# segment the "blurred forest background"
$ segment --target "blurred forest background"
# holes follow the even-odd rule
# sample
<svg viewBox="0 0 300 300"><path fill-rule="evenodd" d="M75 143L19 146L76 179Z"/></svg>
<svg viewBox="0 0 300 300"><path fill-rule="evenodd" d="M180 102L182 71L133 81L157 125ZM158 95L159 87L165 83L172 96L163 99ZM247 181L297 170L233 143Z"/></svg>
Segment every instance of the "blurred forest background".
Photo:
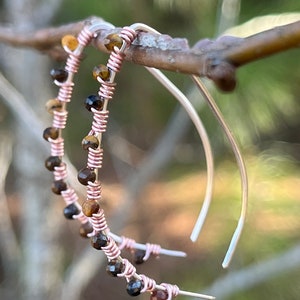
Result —
<svg viewBox="0 0 300 300"><path fill-rule="evenodd" d="M171 96L140 66L125 63L117 79L118 87L115 97L110 106L109 128L104 138L104 165L102 174L104 206L112 230L132 237L141 242L161 243L162 247L186 251L188 258L162 257L158 260L152 259L138 268L139 272L152 276L158 282L176 283L181 289L209 293L221 299L300 299L300 190L300 136L299 132L300 120L300 71L299 48L249 64L238 70L238 85L235 91L229 94L220 93L207 83L240 145L249 171L250 201L246 226L232 264L228 270L223 270L221 264L239 215L240 205L240 181L235 161L222 132L212 114L193 87L189 78L181 74L167 74L186 93L192 98L206 127L212 143L216 162L216 174L213 203L202 233L197 243L193 244L189 238L203 198L206 181L204 154L198 137L190 122ZM44 107L47 100L56 96L57 90L49 76L49 69L65 64L49 60L47 56L30 49L16 49L0 43L0 146L0 299L107 299L128 299L124 281L106 276L104 254L91 248L88 241L79 237L77 223L68 221L63 216L64 201L50 193L51 175L44 167L44 161L51 151L41 136L44 128L50 125L50 117ZM215 38L230 28L259 16L300 12L300 2L291 0L119 0L102 1L42 0L1 0L1 25L25 32L81 20L95 14L118 27L138 22L143 22L173 37L186 37L192 45L202 38ZM107 56L91 48L86 51L86 57L77 76L73 102L69 106L69 124L65 132L67 152L75 168L82 168L87 160L80 144L90 125L90 117L83 105L84 98L98 90L98 84L92 79L91 71L94 66L107 61ZM139 298L149 299L148 293ZM258 30L266 24L259 23Z"/></svg>

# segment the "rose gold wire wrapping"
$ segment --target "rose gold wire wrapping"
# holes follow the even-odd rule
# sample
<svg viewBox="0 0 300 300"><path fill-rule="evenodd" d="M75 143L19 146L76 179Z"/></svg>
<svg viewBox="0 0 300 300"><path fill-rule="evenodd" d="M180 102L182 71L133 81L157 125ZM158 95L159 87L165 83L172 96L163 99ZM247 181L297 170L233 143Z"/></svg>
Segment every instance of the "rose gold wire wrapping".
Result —
<svg viewBox="0 0 300 300"><path fill-rule="evenodd" d="M79 34L77 38L77 39L79 43L80 44L85 47L86 46L89 44L92 39L94 35L94 33L90 31L88 27L87 26L83 28Z"/></svg>
<svg viewBox="0 0 300 300"><path fill-rule="evenodd" d="M105 215L103 209L99 209L98 213L94 214L93 215L93 216L89 218L90 221L93 227L93 232L87 235L90 237L94 236L97 232L105 231L108 227L105 217Z"/></svg>
<svg viewBox="0 0 300 300"><path fill-rule="evenodd" d="M121 30L120 35L120 37L125 41L128 46L131 44L136 37L137 34L135 30L130 27L126 26Z"/></svg>
<svg viewBox="0 0 300 300"><path fill-rule="evenodd" d="M101 183L99 181L91 182L89 180L87 187L87 200L100 200L101 198L101 194L102 190Z"/></svg>
<svg viewBox="0 0 300 300"><path fill-rule="evenodd" d="M114 48L113 52L111 52L107 65L108 68L116 73L120 71L125 55L123 52L121 52L119 48L115 47Z"/></svg>
<svg viewBox="0 0 300 300"><path fill-rule="evenodd" d="M78 214L73 216L73 219L79 220L82 224L84 224L88 222L89 222L88 216L87 218L82 211Z"/></svg>
<svg viewBox="0 0 300 300"><path fill-rule="evenodd" d="M69 205L73 203L77 202L78 198L77 194L76 193L73 188L68 188L67 190L61 191L61 194L65 201L67 205Z"/></svg>
<svg viewBox="0 0 300 300"><path fill-rule="evenodd" d="M120 256L121 252L120 250L113 239L112 238L108 236L108 245L104 247L101 248L106 255L109 260L114 260L118 258ZM126 269L126 266L125 267Z"/></svg>
<svg viewBox="0 0 300 300"><path fill-rule="evenodd" d="M153 244L147 243L146 246L146 252L144 257L143 258L144 262L145 261L149 258L151 254L158 256L159 255L161 250L161 246L157 244Z"/></svg>
<svg viewBox="0 0 300 300"><path fill-rule="evenodd" d="M91 146L88 150L88 157L87 166L90 168L100 168L102 167L103 157L103 149L99 148L95 149L92 149Z"/></svg>
<svg viewBox="0 0 300 300"><path fill-rule="evenodd" d="M147 275L141 274L140 276L143 282L144 287L142 288L141 293L143 293L147 291L149 291L150 292L155 290L156 289L156 285L157 285L155 280L146 276Z"/></svg>
<svg viewBox="0 0 300 300"><path fill-rule="evenodd" d="M68 112L65 110L61 111L53 111L53 117L52 126L56 128L63 129L65 128L67 121Z"/></svg>
<svg viewBox="0 0 300 300"><path fill-rule="evenodd" d="M174 285L166 283L161 283L160 285L166 289L166 292L168 296L167 300L171 300L173 297L177 297L180 291L179 287L176 285Z"/></svg>
<svg viewBox="0 0 300 300"><path fill-rule="evenodd" d="M124 271L116 276L120 277L124 277L128 280L136 274L136 269L127 259L123 259L122 261L124 265Z"/></svg>
<svg viewBox="0 0 300 300"><path fill-rule="evenodd" d="M120 250L127 249L132 249L130 250L134 249L135 245L135 240L124 236L121 236L122 240L118 247L119 247Z"/></svg>
<svg viewBox="0 0 300 300"><path fill-rule="evenodd" d="M115 90L116 83L114 82L107 82L103 80L98 76L97 79L99 83L101 83L98 93L99 96L109 100L112 98Z"/></svg>
<svg viewBox="0 0 300 300"><path fill-rule="evenodd" d="M93 114L92 131L97 134L99 133L103 133L106 131L107 125L107 120L109 115L109 111L107 110L103 111L99 111L94 109L92 109Z"/></svg>
<svg viewBox="0 0 300 300"><path fill-rule="evenodd" d="M61 163L61 165L54 168L53 175L55 180L65 180L67 178L67 174L66 165L65 163Z"/></svg>
<svg viewBox="0 0 300 300"><path fill-rule="evenodd" d="M64 139L62 137L58 137L58 138L54 140L52 139L50 140L51 150L51 156L57 156L62 157L64 154Z"/></svg>
<svg viewBox="0 0 300 300"><path fill-rule="evenodd" d="M64 82L64 83L60 85L60 88L58 94L57 99L62 102L70 102L71 100L72 93L73 91L73 87L74 83L72 82Z"/></svg>
<svg viewBox="0 0 300 300"><path fill-rule="evenodd" d="M81 58L80 55L74 54L75 53L70 53L68 59L67 59L65 68L66 70L67 71L71 73L77 73L80 63Z"/></svg>

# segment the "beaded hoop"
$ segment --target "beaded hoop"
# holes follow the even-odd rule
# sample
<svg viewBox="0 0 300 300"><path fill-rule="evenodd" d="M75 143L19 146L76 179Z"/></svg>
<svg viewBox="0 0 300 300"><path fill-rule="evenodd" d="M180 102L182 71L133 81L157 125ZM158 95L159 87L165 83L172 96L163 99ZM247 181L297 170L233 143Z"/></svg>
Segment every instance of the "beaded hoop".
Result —
<svg viewBox="0 0 300 300"><path fill-rule="evenodd" d="M136 243L134 240L123 237L119 237L111 233L106 221L104 212L99 203L101 196L101 184L99 178L98 170L102 167L103 153L101 146L102 135L106 130L109 113L108 108L108 102L112 99L116 83L114 81L116 74L120 71L123 60L125 56L124 52L130 45L135 38L137 34L133 27L124 27L119 34L112 34L107 37L108 42L106 46L111 53L107 65L99 65L93 71L93 76L100 84L98 94L90 96L86 99L86 107L93 115L93 121L89 132L82 142L82 148L88 151L87 166L78 172L78 181L87 187L87 199L80 205L75 190L67 182L67 170L66 165L63 161L64 151L64 140L62 134L67 122L67 105L71 100L74 85L73 80L74 76L78 71L83 50L88 45L101 29L111 29L111 25L107 23L95 23L84 27L77 38L67 35L62 40L62 45L69 56L64 69L51 71L51 75L55 83L59 88L58 96L54 99L49 100L46 105L48 112L53 115L52 126L45 129L42 137L51 144L51 154L45 161L45 167L53 173L54 179L52 189L54 193L62 196L66 204L64 214L67 219L77 219L81 222L80 233L82 237L91 237L91 243L94 248L103 251L108 259L107 272L113 276L124 277L127 282L127 291L129 295L135 296L143 292L149 292L157 299L171 299L179 294L187 295L209 299L215 299L211 296L182 291L175 285L163 283L159 285L152 279L144 275L137 274L136 269L128 260L121 257L121 250L125 248L142 250L138 264L148 259L151 254L155 255L164 254L185 257L185 252L162 249L159 245L148 244L144 245Z"/></svg>

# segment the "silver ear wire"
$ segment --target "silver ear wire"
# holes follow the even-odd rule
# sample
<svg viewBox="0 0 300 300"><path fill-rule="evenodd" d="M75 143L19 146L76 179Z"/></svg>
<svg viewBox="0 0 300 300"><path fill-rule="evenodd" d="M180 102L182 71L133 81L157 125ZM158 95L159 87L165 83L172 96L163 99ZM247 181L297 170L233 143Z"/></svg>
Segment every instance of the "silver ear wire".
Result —
<svg viewBox="0 0 300 300"><path fill-rule="evenodd" d="M212 198L214 171L213 155L209 139L204 126L199 116L194 108L188 99L162 72L157 69L153 68L146 67L147 70L169 91L180 103L184 108L188 114L195 126L202 142L206 159L207 171L207 182L205 195L201 210L199 214L196 222L193 229L190 237L193 242L197 240L202 228L208 213ZM147 25L141 23L137 23L130 26L136 30L140 30L160 34L159 32L152 28Z"/></svg>
<svg viewBox="0 0 300 300"><path fill-rule="evenodd" d="M240 174L241 179L242 193L242 205L240 217L235 231L232 238L228 249L222 264L223 268L227 268L230 263L237 246L239 240L244 226L246 215L248 203L248 184L247 173L245 165L241 153L233 135L230 129L226 123L218 107L210 94L200 79L196 76L192 76L193 80L203 95L217 119L224 131L232 147L238 166Z"/></svg>

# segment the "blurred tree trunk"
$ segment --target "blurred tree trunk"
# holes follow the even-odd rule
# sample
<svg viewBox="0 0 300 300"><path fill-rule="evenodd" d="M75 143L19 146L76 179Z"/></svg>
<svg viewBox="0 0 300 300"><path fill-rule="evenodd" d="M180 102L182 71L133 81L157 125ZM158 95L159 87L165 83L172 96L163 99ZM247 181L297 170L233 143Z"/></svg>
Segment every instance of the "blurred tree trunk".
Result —
<svg viewBox="0 0 300 300"><path fill-rule="evenodd" d="M15 189L20 197L21 205L21 218L20 241L22 253L21 265L19 265L19 273L20 293L16 298L21 299L47 299L51 287L58 277L53 272L53 250L49 233L49 224L47 220L47 213L49 208L50 192L49 185L42 174L46 175L42 162L45 158L45 153L41 153L40 148L35 145L20 121L15 120L13 129L15 133L14 164L16 172L15 179ZM30 50L6 48L1 58L5 67L7 76L16 88L22 93L33 110L38 114L44 109L44 104L50 94L50 85L46 75L49 69L48 58ZM33 30L41 26L47 26L52 14L56 11L59 1L53 1L20 0L6 0L5 5L7 20L17 31L22 32Z"/></svg>

